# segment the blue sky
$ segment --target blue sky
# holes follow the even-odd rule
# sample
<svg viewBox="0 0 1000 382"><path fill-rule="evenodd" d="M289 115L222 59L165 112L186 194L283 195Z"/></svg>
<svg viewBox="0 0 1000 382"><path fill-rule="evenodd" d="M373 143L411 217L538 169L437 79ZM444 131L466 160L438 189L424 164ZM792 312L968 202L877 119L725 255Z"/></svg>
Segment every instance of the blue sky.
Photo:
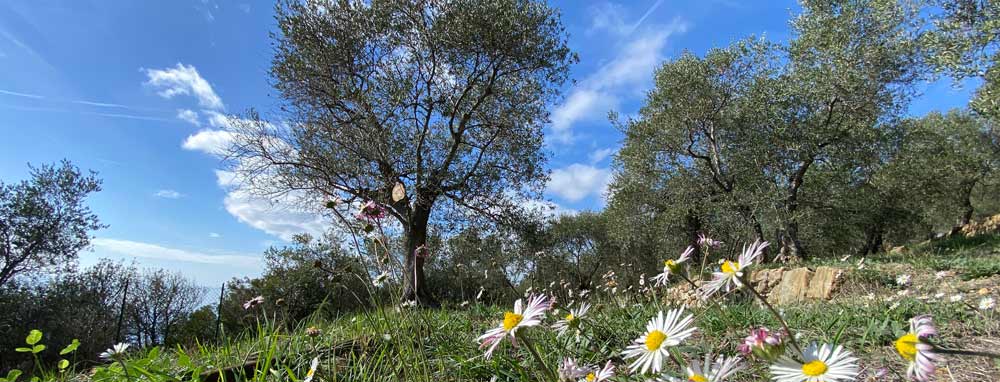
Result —
<svg viewBox="0 0 1000 382"><path fill-rule="evenodd" d="M273 207L267 201L251 198L226 188L226 175L217 172L220 160L210 153L224 136L219 134L226 113L241 113L251 106L266 114L278 105L266 75L271 57L269 33L275 30L270 3L208 0L142 1L83 0L67 1L10 0L0 3L0 177L9 183L26 177L28 163L51 163L66 157L82 168L98 171L105 188L91 199L91 207L110 228L95 232L94 249L81 255L81 266L91 264L99 258L134 259L142 266L179 270L206 286L215 286L232 277L259 274L262 250L283 243L295 232L319 232L328 223L310 214ZM628 116L636 113L656 66L686 50L699 54L752 34L783 42L789 38L788 19L797 11L795 1L761 1L751 5L729 0L701 1L640 0L624 2L554 1L571 36L570 44L582 61L571 70L576 83L565 86L565 99L552 107L553 124L546 131L552 178L545 195L565 211L603 208L602 193L611 175L609 160L620 143L620 135L605 119L609 109ZM969 89L954 89L947 80L930 84L910 108L912 114L966 105Z"/></svg>

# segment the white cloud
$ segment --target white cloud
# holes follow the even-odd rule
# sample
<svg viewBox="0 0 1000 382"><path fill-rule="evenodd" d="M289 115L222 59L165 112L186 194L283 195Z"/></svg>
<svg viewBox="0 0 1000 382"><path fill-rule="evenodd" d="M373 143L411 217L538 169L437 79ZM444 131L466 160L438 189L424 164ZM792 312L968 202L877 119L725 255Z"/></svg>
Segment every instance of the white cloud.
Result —
<svg viewBox="0 0 1000 382"><path fill-rule="evenodd" d="M227 211L241 222L290 242L295 234L307 233L315 237L321 237L329 227L329 223L322 215L311 210L298 207L299 201L303 199L301 194L290 193L278 198L270 199L257 196L240 187L232 172L216 170L217 184L228 191L224 201L224 205Z"/></svg>
<svg viewBox="0 0 1000 382"><path fill-rule="evenodd" d="M158 191L153 195L160 198L173 199L178 199L184 197L184 194L174 190L168 189L163 189Z"/></svg>
<svg viewBox="0 0 1000 382"><path fill-rule="evenodd" d="M606 2L597 3L590 6L587 11L591 14L591 25L586 32L589 35L599 32L609 32L616 35L625 36L629 35L639 28L648 17L662 4L663 0L657 0L654 4L650 6L636 22L632 23L626 21L626 11L621 4Z"/></svg>
<svg viewBox="0 0 1000 382"><path fill-rule="evenodd" d="M616 150L615 148L606 148L602 149L599 149L592 152L588 155L589 161L590 159L591 164L596 164L602 161L612 155Z"/></svg>
<svg viewBox="0 0 1000 382"><path fill-rule="evenodd" d="M194 151L201 151L210 154L220 156L225 154L229 146L233 142L233 137L231 132L223 130L215 130L205 129L187 137L182 144L182 148Z"/></svg>
<svg viewBox="0 0 1000 382"><path fill-rule="evenodd" d="M200 126L200 122L198 117L198 113L192 110L188 109L177 109L177 118L189 123L195 126Z"/></svg>
<svg viewBox="0 0 1000 382"><path fill-rule="evenodd" d="M219 238L222 236L219 234L214 232L210 232L208 236L211 238Z"/></svg>
<svg viewBox="0 0 1000 382"><path fill-rule="evenodd" d="M178 63L176 67L164 69L145 69L148 79L146 84L159 89L158 94L163 97L168 99L178 95L190 95L196 97L202 107L214 110L221 110L225 108L221 99L215 92L209 82L202 78L195 67Z"/></svg>
<svg viewBox="0 0 1000 382"><path fill-rule="evenodd" d="M45 98L44 96L32 94L23 93L5 90L0 89L0 94L2 94L20 97L35 99L41 99Z"/></svg>
<svg viewBox="0 0 1000 382"><path fill-rule="evenodd" d="M621 103L621 98L628 97L641 96L643 91L652 81L652 73L664 58L662 51L671 35L685 32L689 25L679 18L675 18L668 26L657 28L641 34L627 43L615 58L600 68L577 85L563 103L557 106L552 113L552 133L549 137L560 143L569 143L573 141L572 129L575 123L605 117L607 112Z"/></svg>
<svg viewBox="0 0 1000 382"><path fill-rule="evenodd" d="M95 238L91 242L96 249L134 257L193 263L208 264L231 265L249 267L260 267L261 260L258 256L223 254L212 254L165 247L160 245L133 241L104 238Z"/></svg>
<svg viewBox="0 0 1000 382"><path fill-rule="evenodd" d="M547 185L547 191L560 197L570 202L575 202L583 199L589 196L599 196L603 197L611 180L611 171L607 168L598 168L593 166L576 163L563 168L553 170L549 181Z"/></svg>

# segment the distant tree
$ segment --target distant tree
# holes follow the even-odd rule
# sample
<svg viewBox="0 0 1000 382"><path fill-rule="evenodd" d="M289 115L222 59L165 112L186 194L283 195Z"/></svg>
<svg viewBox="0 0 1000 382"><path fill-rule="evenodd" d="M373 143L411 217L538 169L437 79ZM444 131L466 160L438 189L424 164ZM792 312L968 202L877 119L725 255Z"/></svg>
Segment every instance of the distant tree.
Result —
<svg viewBox="0 0 1000 382"><path fill-rule="evenodd" d="M129 304L128 309L130 317L132 334L141 346L159 345L172 335L172 331L176 329L178 324L188 316L201 302L204 290L179 273L170 272L162 269L148 271L138 277L130 287L128 300Z"/></svg>
<svg viewBox="0 0 1000 382"><path fill-rule="evenodd" d="M65 270L73 267L79 251L90 245L89 232L105 227L84 203L90 194L101 190L101 182L93 171L87 176L65 159L57 165L43 165L37 168L30 167L30 178L15 184L0 183L0 285L5 284L16 275L45 270Z"/></svg>
<svg viewBox="0 0 1000 382"><path fill-rule="evenodd" d="M513 220L525 199L539 197L545 180L542 127L548 120L548 110L575 59L567 45L567 37L555 10L536 0L475 1L397 0L366 2L332 1L283 1L277 8L278 33L271 75L285 105L282 123L268 123L251 111L249 119L233 120L231 155L234 171L245 187L270 195L306 190L313 199L369 200L381 204L402 229L406 281L404 299L434 305L426 287L423 256L416 256L417 248L427 243L429 221L448 219L502 222ZM397 184L405 186L405 193L392 197Z"/></svg>
<svg viewBox="0 0 1000 382"><path fill-rule="evenodd" d="M175 326L175 329L170 332L170 336L164 340L165 345L176 345L189 346L199 343L203 344L215 339L217 318L214 306L206 305L191 312L186 316L180 319Z"/></svg>
<svg viewBox="0 0 1000 382"><path fill-rule="evenodd" d="M599 280L602 273L625 261L636 261L635 256L625 256L609 236L608 220L602 213L592 212L582 212L575 215L561 215L553 221L547 231L548 235L547 246L536 258L535 273L532 277L544 285L554 282L566 282L576 290L587 290L593 288L595 282Z"/></svg>

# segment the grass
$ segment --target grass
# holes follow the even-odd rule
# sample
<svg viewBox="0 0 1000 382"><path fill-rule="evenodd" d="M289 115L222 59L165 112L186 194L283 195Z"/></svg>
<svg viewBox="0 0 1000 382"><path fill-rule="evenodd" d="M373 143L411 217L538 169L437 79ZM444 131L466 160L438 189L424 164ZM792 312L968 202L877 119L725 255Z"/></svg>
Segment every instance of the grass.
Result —
<svg viewBox="0 0 1000 382"><path fill-rule="evenodd" d="M226 381L302 381L314 356L322 360L315 381L490 381L545 381L535 360L523 349L513 349L507 340L489 361L483 358L475 338L499 322L508 306L472 305L464 308L452 307L436 310L411 309L389 306L328 319L316 318L287 330L262 318L255 331L228 336L223 344L198 346L187 349L149 349L132 353L126 362L131 373L127 378L118 363L79 374L76 378L113 381L161 381L192 380L222 374ZM946 298L923 298L944 284L962 286L966 281L989 286L996 296L1000 270L1000 236L971 239L954 239L923 243L907 251L868 259L866 268L849 270L840 293L833 301L780 307L783 315L803 343L814 341L841 344L856 352L865 376L871 376L880 368L891 370L887 380L901 380L906 365L892 350L892 342L907 329L907 319L920 314L932 314L940 332L939 343L946 347L990 350L1000 344L1000 312L978 310L972 297L953 302ZM672 303L644 295L595 297L584 337L558 337L550 330L531 328L526 332L537 346L547 366L556 366L563 357L575 357L585 364L596 365L611 359L623 372L627 362L620 358L621 350L642 333L647 321L659 310L671 308ZM753 326L780 327L777 320L745 295L735 295L718 301L722 304L691 308L699 332L679 348L688 360L709 351L736 355L736 348ZM988 380L1000 374L1000 366L987 359L949 359L945 369L954 381ZM751 361L748 368L735 375L733 381L765 381L767 364ZM901 296L894 276L903 271L915 274L910 295ZM952 280L936 281L932 271L953 270ZM622 375L614 381L641 381L641 377ZM321 329L318 336L306 335L307 326ZM669 363L667 369L679 376L679 367ZM72 372L58 377L67 380Z"/></svg>

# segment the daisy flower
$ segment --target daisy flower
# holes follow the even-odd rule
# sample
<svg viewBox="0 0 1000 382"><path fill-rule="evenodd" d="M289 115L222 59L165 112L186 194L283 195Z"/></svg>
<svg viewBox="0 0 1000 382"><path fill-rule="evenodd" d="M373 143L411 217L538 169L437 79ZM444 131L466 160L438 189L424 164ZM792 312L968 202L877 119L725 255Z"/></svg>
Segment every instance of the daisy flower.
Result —
<svg viewBox="0 0 1000 382"><path fill-rule="evenodd" d="M588 372L586 368L580 366L574 358L564 358L557 371L559 380L564 382L575 381L586 376Z"/></svg>
<svg viewBox="0 0 1000 382"><path fill-rule="evenodd" d="M583 302L578 307L571 309L567 315L552 325L552 328L557 331L557 336L561 336L574 329L578 334L582 318L586 315L590 308L590 303Z"/></svg>
<svg viewBox="0 0 1000 382"><path fill-rule="evenodd" d="M243 304L243 309L248 310L260 305L263 304L264 300L263 296L257 296L247 301Z"/></svg>
<svg viewBox="0 0 1000 382"><path fill-rule="evenodd" d="M713 272L713 279L702 286L699 290L704 299L724 289L727 292L734 288L738 289L744 285L741 280L744 274L744 270L754 262L768 246L768 242L755 241L748 247L745 246L737 261L725 260L722 264L719 272Z"/></svg>
<svg viewBox="0 0 1000 382"><path fill-rule="evenodd" d="M752 354L763 359L772 361L784 354L785 346L783 332L772 332L764 326L756 329L751 330L751 334L744 339L743 343L738 346L738 350L745 355Z"/></svg>
<svg viewBox="0 0 1000 382"><path fill-rule="evenodd" d="M907 375L910 379L923 382L931 380L936 368L935 363L940 358L933 351L933 346L923 341L926 338L938 334L933 324L931 316L927 314L911 318L909 331L894 342L894 346L897 352L908 362Z"/></svg>
<svg viewBox="0 0 1000 382"><path fill-rule="evenodd" d="M633 372L639 369L642 374L648 371L658 372L663 368L663 364L669 356L667 348L678 345L698 328L692 326L693 318L690 314L682 316L685 312L681 308L670 310L665 317L661 310L656 317L650 320L646 327L646 333L635 340L633 344L629 345L623 353L624 359L637 358L628 367Z"/></svg>
<svg viewBox="0 0 1000 382"><path fill-rule="evenodd" d="M902 274L898 276L897 276L895 281L897 285L904 287L906 287L910 285L912 281L912 277L908 274Z"/></svg>
<svg viewBox="0 0 1000 382"><path fill-rule="evenodd" d="M691 256L695 248L689 245L677 260L669 259L664 262L663 271L652 278L655 282L655 286L662 286L666 284L670 275L680 272L680 265L688 260Z"/></svg>
<svg viewBox="0 0 1000 382"><path fill-rule="evenodd" d="M100 358L106 360L106 361L117 360L123 357L129 347L129 343L119 343L103 352L99 356Z"/></svg>
<svg viewBox="0 0 1000 382"><path fill-rule="evenodd" d="M685 371L688 379L682 380L671 377L664 379L660 379L661 382L721 382L743 368L738 357L726 357L721 355L713 360L713 353L706 354L703 363L696 359L690 362Z"/></svg>
<svg viewBox="0 0 1000 382"><path fill-rule="evenodd" d="M545 312L551 308L551 301L546 295L538 295L530 297L526 306L523 303L522 299L518 299L515 303L514 310L505 312L504 317L498 327L488 331L476 340L481 343L480 349L486 348L485 358L489 359L494 351L499 345L504 338L509 336L513 345L517 347L516 331L521 328L536 326L540 324Z"/></svg>
<svg viewBox="0 0 1000 382"><path fill-rule="evenodd" d="M377 276L373 279L373 286L378 287L380 287L384 285L389 278L390 276L391 275L387 272L383 272Z"/></svg>
<svg viewBox="0 0 1000 382"><path fill-rule="evenodd" d="M980 310L990 310L996 307L995 300L991 297L985 297L980 300L978 308L979 307Z"/></svg>
<svg viewBox="0 0 1000 382"><path fill-rule="evenodd" d="M707 236L703 234L699 234L697 242L700 246L708 248L718 248L724 243L713 239Z"/></svg>
<svg viewBox="0 0 1000 382"><path fill-rule="evenodd" d="M798 358L803 362L784 356L776 363L769 367L774 382L839 382L854 381L859 372L857 358L853 357L851 352L838 345L834 346L829 344L818 345L812 342L802 353Z"/></svg>
<svg viewBox="0 0 1000 382"><path fill-rule="evenodd" d="M594 370L588 373L579 380L579 382L599 382L606 381L614 376L615 366L610 362L612 361L607 361L604 367L600 369L594 368Z"/></svg>
<svg viewBox="0 0 1000 382"><path fill-rule="evenodd" d="M305 377L302 381L303 382L311 382L313 379L318 368L319 364L319 359L320 358L316 357L311 361L311 364L309 369Z"/></svg>

